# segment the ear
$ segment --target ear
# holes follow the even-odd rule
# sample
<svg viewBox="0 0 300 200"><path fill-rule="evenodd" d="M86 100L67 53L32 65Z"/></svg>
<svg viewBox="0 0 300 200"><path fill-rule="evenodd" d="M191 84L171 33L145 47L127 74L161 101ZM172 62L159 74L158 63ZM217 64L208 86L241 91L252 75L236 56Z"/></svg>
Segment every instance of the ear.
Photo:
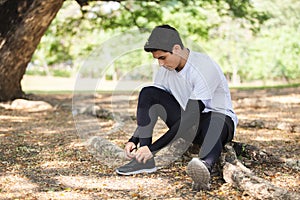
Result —
<svg viewBox="0 0 300 200"><path fill-rule="evenodd" d="M181 50L182 50L180 45L176 44L174 45L172 50L173 54L179 54Z"/></svg>

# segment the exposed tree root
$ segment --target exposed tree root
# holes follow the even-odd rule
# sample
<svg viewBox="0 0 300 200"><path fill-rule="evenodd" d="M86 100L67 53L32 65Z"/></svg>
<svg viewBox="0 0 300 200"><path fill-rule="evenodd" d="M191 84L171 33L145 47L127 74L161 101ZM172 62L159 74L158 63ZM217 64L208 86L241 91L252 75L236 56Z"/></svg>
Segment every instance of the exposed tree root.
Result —
<svg viewBox="0 0 300 200"><path fill-rule="evenodd" d="M237 159L237 155L236 150L238 146L244 146L246 152L250 153L251 158L256 159L261 161L265 161L269 162L271 161L282 162L282 160L264 152L259 150L259 149L249 145L249 149L245 144L234 143L230 143L225 146L225 150L221 157L221 161L220 161L223 171L223 177L226 182L231 184L235 187L246 192L250 195L256 198L261 199L292 199L290 200L300 199L300 194L298 194L276 186L270 182L255 175L250 169L246 167Z"/></svg>

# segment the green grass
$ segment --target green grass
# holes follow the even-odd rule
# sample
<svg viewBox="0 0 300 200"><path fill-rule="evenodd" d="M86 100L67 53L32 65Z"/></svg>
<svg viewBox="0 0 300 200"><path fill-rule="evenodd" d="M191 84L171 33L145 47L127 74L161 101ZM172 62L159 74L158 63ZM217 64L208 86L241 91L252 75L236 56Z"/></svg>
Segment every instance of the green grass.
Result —
<svg viewBox="0 0 300 200"><path fill-rule="evenodd" d="M257 90L270 89L278 89L287 88L300 87L300 83L295 83L291 84L285 84L281 85L269 86L243 86L231 87L231 89L244 90L255 90L253 89Z"/></svg>
<svg viewBox="0 0 300 200"><path fill-rule="evenodd" d="M27 94L72 94L73 92L73 90L56 90L58 91L52 90L47 91L37 90L25 90L23 91Z"/></svg>
<svg viewBox="0 0 300 200"><path fill-rule="evenodd" d="M23 91L27 94L73 94L74 91L72 90L56 90L58 91L52 90L43 91L41 90L25 90ZM137 91L130 91L132 90L124 91L112 91L106 90L108 91L97 91L95 92L98 94L117 94L121 95L122 94L126 94L135 92L139 92ZM93 94L95 91L86 91L78 92L77 90L76 94Z"/></svg>
<svg viewBox="0 0 300 200"><path fill-rule="evenodd" d="M274 89L278 89L289 88L300 87L300 83L295 83L291 84L286 84L271 86L244 86L230 87L230 89L245 91L248 90L255 90ZM44 90L46 91L40 90L32 90L28 89L30 90L24 90L25 93L30 94L28 93L39 94L73 94L74 90ZM106 91L96 91L96 93L99 94L112 94L110 93L117 94L126 94L136 92L138 91L127 90L129 91L112 91L108 90ZM82 91L82 93L91 94L95 92L95 91ZM76 94L81 93L78 91L76 91Z"/></svg>

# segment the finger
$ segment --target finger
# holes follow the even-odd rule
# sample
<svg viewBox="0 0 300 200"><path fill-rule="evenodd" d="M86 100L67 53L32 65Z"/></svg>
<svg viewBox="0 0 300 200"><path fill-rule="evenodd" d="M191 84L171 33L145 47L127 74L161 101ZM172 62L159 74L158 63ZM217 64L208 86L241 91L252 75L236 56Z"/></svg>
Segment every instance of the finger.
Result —
<svg viewBox="0 0 300 200"><path fill-rule="evenodd" d="M126 157L130 158L131 159L135 157L135 154L133 153L128 149L125 150Z"/></svg>
<svg viewBox="0 0 300 200"><path fill-rule="evenodd" d="M141 154L137 154L136 157L135 157L138 162L141 163L143 159L143 156Z"/></svg>
<svg viewBox="0 0 300 200"><path fill-rule="evenodd" d="M152 155L150 154L146 154L148 155L145 155L143 162L145 163L150 159L152 158Z"/></svg>
<svg viewBox="0 0 300 200"><path fill-rule="evenodd" d="M126 156L130 159L133 159L135 156L131 154L130 154Z"/></svg>
<svg viewBox="0 0 300 200"><path fill-rule="evenodd" d="M145 159L144 157L143 162L145 165L148 159L146 158Z"/></svg>
<svg viewBox="0 0 300 200"><path fill-rule="evenodd" d="M132 156L131 155L130 151L126 149L125 152L126 156L128 157Z"/></svg>
<svg viewBox="0 0 300 200"><path fill-rule="evenodd" d="M144 161L146 157L145 158L145 154L140 154L139 157L139 161L142 163L146 163Z"/></svg>
<svg viewBox="0 0 300 200"><path fill-rule="evenodd" d="M131 159L130 156L131 155L128 155L125 151L125 155L126 159Z"/></svg>
<svg viewBox="0 0 300 200"><path fill-rule="evenodd" d="M136 161L140 163L140 159L137 157L135 157Z"/></svg>

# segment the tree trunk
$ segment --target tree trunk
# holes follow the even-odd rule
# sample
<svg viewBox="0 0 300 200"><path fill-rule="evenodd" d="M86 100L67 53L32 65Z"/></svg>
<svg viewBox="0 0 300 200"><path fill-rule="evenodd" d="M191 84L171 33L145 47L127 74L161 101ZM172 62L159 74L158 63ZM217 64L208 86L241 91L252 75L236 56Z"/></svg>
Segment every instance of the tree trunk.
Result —
<svg viewBox="0 0 300 200"><path fill-rule="evenodd" d="M1 23L0 33L0 101L7 101L23 97L23 92L21 86L21 81L26 70L26 68L31 59L34 52L42 37L50 24L63 4L64 0L18 0L2 0L0 3L0 25Z"/></svg>

